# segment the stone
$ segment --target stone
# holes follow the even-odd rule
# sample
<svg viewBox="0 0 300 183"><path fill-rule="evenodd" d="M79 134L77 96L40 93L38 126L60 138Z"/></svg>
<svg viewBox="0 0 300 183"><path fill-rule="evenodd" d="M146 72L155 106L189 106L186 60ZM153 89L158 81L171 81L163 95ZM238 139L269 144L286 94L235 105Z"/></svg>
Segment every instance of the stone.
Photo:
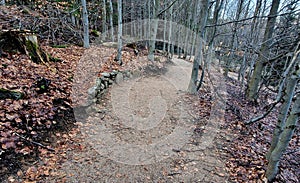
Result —
<svg viewBox="0 0 300 183"><path fill-rule="evenodd" d="M113 77L116 76L118 73L118 71L114 70L109 74Z"/></svg>
<svg viewBox="0 0 300 183"><path fill-rule="evenodd" d="M97 95L97 88L98 87L94 86L88 89L88 93L89 97L93 98L94 97Z"/></svg>
<svg viewBox="0 0 300 183"><path fill-rule="evenodd" d="M101 89L101 82L102 82L101 78L97 78L96 81L96 85L97 89Z"/></svg>
<svg viewBox="0 0 300 183"><path fill-rule="evenodd" d="M135 78L137 78L141 76L141 72L138 70L134 70L132 73L132 77Z"/></svg>
<svg viewBox="0 0 300 183"><path fill-rule="evenodd" d="M100 88L100 90L104 90L105 88L105 87L104 83L101 83Z"/></svg>
<svg viewBox="0 0 300 183"><path fill-rule="evenodd" d="M104 72L100 74L102 75L100 76L106 77L104 78L109 78L110 77L110 73Z"/></svg>
<svg viewBox="0 0 300 183"><path fill-rule="evenodd" d="M124 77L122 73L120 72L119 72L116 77L115 79L115 83L118 84L122 83L124 79Z"/></svg>
<svg viewBox="0 0 300 183"><path fill-rule="evenodd" d="M108 82L109 85L112 85L114 81L111 79L109 79Z"/></svg>
<svg viewBox="0 0 300 183"><path fill-rule="evenodd" d="M104 81L105 89L108 88L108 81L106 80Z"/></svg>

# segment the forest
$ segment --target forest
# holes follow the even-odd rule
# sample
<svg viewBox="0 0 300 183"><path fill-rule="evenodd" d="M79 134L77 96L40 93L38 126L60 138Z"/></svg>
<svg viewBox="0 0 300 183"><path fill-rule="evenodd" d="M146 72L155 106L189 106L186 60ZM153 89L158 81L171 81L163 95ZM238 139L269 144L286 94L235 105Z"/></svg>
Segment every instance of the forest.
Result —
<svg viewBox="0 0 300 183"><path fill-rule="evenodd" d="M300 131L299 127L300 107L300 0L86 0L0 0L0 175L0 182L189 182L253 182L300 183Z"/></svg>

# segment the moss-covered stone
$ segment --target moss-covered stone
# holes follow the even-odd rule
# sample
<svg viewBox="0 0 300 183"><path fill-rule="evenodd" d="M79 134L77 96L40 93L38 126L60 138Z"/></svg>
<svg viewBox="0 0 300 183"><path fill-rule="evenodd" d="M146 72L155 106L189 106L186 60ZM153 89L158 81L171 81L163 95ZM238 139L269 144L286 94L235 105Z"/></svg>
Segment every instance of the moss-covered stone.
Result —
<svg viewBox="0 0 300 183"><path fill-rule="evenodd" d="M21 92L8 90L3 88L0 88L0 100L5 99L11 99L18 100L23 98L24 96L25 95Z"/></svg>

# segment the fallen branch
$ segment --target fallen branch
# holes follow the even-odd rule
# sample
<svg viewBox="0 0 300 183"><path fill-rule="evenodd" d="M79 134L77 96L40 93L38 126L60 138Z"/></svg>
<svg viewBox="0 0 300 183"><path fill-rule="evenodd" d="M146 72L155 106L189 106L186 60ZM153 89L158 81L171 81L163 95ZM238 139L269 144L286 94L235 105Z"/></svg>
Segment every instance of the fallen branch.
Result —
<svg viewBox="0 0 300 183"><path fill-rule="evenodd" d="M271 104L269 108L265 113L251 119L244 123L247 125L253 124L254 123L266 117L274 108L281 100L281 97L280 99Z"/></svg>
<svg viewBox="0 0 300 183"><path fill-rule="evenodd" d="M54 149L46 146L40 143L34 141L28 138L26 138L23 136L15 132L14 133L14 134L22 139L27 141L32 144L39 146L46 149L50 151L56 151Z"/></svg>

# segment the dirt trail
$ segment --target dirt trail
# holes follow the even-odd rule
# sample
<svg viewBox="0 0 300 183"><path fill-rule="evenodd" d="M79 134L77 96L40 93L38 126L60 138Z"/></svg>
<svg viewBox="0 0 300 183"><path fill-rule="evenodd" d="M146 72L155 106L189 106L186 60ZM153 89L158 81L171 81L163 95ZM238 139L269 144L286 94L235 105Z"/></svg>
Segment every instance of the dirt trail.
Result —
<svg viewBox="0 0 300 183"><path fill-rule="evenodd" d="M187 87L192 67L190 63L177 59L173 59L172 63L167 65L166 72L161 73L151 70L145 75L114 85L106 95L100 104L95 104L96 112L91 112L86 120L81 126L81 132L77 137L84 148L80 150L76 149L67 153L68 159L61 167L59 171L64 172L66 182L228 182L228 177L223 159L226 154L222 152L222 141L227 138L225 134L220 127L223 121L224 105L219 101L217 96L213 96L213 103L211 107L210 116L204 119L199 119L194 113L194 109L202 106L193 106L193 101L198 101L198 96L187 95L184 91ZM212 91L222 89L222 84L218 77L218 72L212 70L213 81L216 87ZM48 177L48 182L54 182L61 181L61 179Z"/></svg>

